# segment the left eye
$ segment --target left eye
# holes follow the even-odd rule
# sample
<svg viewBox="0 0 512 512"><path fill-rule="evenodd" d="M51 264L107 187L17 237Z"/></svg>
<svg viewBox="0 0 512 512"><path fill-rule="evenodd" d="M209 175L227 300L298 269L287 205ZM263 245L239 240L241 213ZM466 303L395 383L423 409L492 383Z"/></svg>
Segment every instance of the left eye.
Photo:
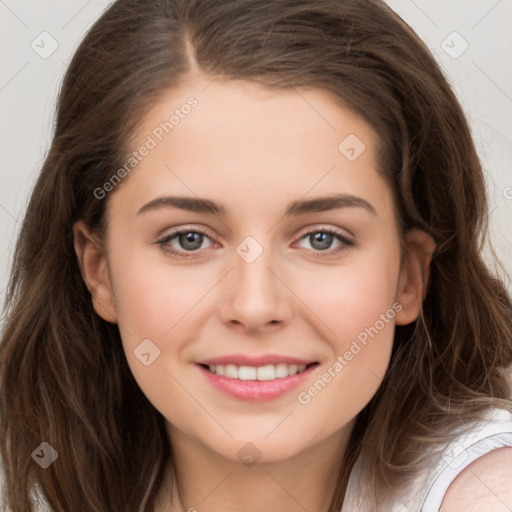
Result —
<svg viewBox="0 0 512 512"><path fill-rule="evenodd" d="M305 240L309 242L311 248L318 252L326 251L331 248L332 244L337 240L342 246L352 246L353 242L341 234L331 230L320 230L316 231L312 231L307 233L301 237L301 241Z"/></svg>
<svg viewBox="0 0 512 512"><path fill-rule="evenodd" d="M188 257L192 257L194 252L204 248L203 243L206 239L211 240L211 238L204 232L197 230L181 230L170 234L157 242L161 246L168 252L177 256ZM333 243L337 241L340 245L339 250L354 245L353 242L341 234L331 230L318 230L308 232L301 237L299 241L308 241L311 249L315 252L324 252L330 249ZM178 247L175 244L177 241Z"/></svg>

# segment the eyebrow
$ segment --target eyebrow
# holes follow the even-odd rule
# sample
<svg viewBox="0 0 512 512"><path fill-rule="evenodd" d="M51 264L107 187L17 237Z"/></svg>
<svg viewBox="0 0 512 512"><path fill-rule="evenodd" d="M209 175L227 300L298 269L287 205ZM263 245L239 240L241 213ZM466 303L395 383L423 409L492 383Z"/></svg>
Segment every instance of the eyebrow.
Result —
<svg viewBox="0 0 512 512"><path fill-rule="evenodd" d="M376 210L368 201L356 196L345 194L338 194L336 195L320 197L307 200L300 200L294 201L288 205L285 211L284 217L304 215L310 213L322 212L342 208L363 208L374 216L378 216ZM159 197L142 206L137 213L137 216L153 210L157 210L166 207L172 207L192 212L198 213L218 215L226 215L226 210L222 204L209 199L196 197L182 196L167 196L163 197Z"/></svg>

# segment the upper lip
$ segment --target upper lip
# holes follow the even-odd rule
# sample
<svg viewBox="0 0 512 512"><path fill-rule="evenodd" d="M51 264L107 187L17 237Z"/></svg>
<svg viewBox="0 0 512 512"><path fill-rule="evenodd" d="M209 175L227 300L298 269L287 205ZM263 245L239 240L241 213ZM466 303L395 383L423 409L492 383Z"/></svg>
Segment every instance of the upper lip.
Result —
<svg viewBox="0 0 512 512"><path fill-rule="evenodd" d="M257 356L251 356L240 354L222 356L199 361L196 363L210 366L215 365L228 365L260 367L270 365L284 364L301 366L317 362L315 361L275 354L269 354Z"/></svg>

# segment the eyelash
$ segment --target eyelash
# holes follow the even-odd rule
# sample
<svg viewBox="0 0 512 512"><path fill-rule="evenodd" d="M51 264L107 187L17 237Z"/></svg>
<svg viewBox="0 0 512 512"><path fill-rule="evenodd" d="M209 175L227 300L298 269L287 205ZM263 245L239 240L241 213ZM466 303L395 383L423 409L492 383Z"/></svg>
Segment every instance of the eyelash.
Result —
<svg viewBox="0 0 512 512"><path fill-rule="evenodd" d="M182 252L169 247L168 244L171 240L182 234L189 233L193 233L200 234L210 239L211 238L206 232L199 228L189 229L185 228L172 232L156 242L159 245L168 253L174 256L179 257L184 259L193 257L202 250ZM321 229L321 228L305 232L298 240L302 240L315 233L321 233L331 235L346 247L333 251L336 253L355 245L355 243L339 232L331 228ZM322 257L322 255L332 255L333 253L328 250L324 251L314 250L313 248L313 257Z"/></svg>

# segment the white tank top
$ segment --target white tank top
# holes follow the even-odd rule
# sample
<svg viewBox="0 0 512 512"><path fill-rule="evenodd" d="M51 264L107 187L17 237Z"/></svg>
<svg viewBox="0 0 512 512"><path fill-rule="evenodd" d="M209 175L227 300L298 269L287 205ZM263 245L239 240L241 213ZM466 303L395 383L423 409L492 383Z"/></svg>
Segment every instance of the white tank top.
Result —
<svg viewBox="0 0 512 512"><path fill-rule="evenodd" d="M495 449L505 447L512 447L512 414L503 409L491 409L486 415L486 420L474 423L473 427L458 437L441 452L438 464L422 473L417 477L409 488L400 493L400 497L384 510L377 512L438 512L447 489L460 472L479 457ZM358 512L370 509L360 491L358 465L357 461L350 477L343 506L341 512Z"/></svg>

